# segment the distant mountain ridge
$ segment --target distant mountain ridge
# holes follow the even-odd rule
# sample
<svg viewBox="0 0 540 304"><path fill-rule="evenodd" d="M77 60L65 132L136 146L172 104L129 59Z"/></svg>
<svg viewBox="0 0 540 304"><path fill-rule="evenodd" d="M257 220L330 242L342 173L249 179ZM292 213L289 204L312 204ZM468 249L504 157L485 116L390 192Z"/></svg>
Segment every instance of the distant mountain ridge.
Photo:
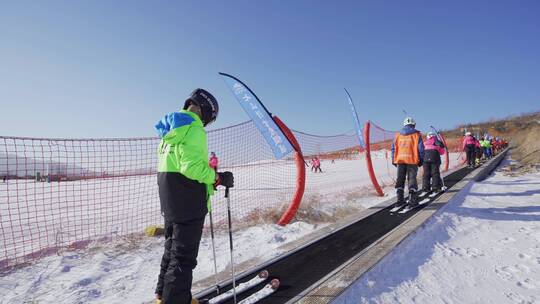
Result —
<svg viewBox="0 0 540 304"><path fill-rule="evenodd" d="M38 173L42 176L50 175L53 176L60 176L68 178L79 178L87 176L95 175L91 170L83 168L79 166L55 161L40 160L15 154L0 153L0 176L5 176L21 178L34 178Z"/></svg>

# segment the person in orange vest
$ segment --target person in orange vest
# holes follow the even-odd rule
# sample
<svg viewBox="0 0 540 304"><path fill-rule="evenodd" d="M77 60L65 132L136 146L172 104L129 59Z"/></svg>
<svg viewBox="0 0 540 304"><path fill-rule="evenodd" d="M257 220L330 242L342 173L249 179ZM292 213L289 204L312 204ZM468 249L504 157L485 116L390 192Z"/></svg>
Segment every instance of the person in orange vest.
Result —
<svg viewBox="0 0 540 304"><path fill-rule="evenodd" d="M415 129L416 123L413 118L407 117L404 121L402 130L396 134L394 141L391 148L392 156L392 164L397 167L397 178L395 186L397 195L397 201L396 206L402 206L406 204L404 197L404 189L406 178L408 182L409 196L408 204L413 207L417 204L418 192L417 176L418 168L422 166L424 147L420 131Z"/></svg>

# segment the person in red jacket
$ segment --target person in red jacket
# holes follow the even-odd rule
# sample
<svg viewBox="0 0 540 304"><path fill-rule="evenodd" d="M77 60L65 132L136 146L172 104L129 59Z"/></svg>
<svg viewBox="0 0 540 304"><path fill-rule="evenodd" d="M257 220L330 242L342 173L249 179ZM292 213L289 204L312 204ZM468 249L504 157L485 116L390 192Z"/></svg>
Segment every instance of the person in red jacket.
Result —
<svg viewBox="0 0 540 304"><path fill-rule="evenodd" d="M215 153L213 152L211 152L211 155L209 161L209 166L212 168L217 172L218 168L218 165L219 161Z"/></svg>
<svg viewBox="0 0 540 304"><path fill-rule="evenodd" d="M466 132L463 141L462 145L462 149L466 154L467 163L469 168L470 168L474 167L475 163L476 154L475 152L477 145L477 140L472 136L471 132Z"/></svg>
<svg viewBox="0 0 540 304"><path fill-rule="evenodd" d="M315 160L315 174L318 170L321 174L322 173L321 164L321 163L320 159L316 156L314 160Z"/></svg>

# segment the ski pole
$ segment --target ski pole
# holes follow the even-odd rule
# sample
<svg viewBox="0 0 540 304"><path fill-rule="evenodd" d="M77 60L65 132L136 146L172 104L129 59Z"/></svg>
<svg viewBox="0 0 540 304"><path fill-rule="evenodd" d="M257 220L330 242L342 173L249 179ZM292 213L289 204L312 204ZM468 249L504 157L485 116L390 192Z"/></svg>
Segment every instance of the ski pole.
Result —
<svg viewBox="0 0 540 304"><path fill-rule="evenodd" d="M446 188L443 175L441 173L440 178L441 178L442 186L443 190L444 190L448 189Z"/></svg>
<svg viewBox="0 0 540 304"><path fill-rule="evenodd" d="M434 126L430 126L435 132L437 135L437 139L442 142L444 143L444 140L443 142L441 135L440 137L440 133Z"/></svg>
<svg viewBox="0 0 540 304"><path fill-rule="evenodd" d="M215 246L214 233L213 222L212 211L209 212L210 225L211 235L212 249L213 253L214 269L214 277L215 281L216 289L217 294L219 295L220 292L219 287L217 276L217 268L216 255Z"/></svg>
<svg viewBox="0 0 540 304"><path fill-rule="evenodd" d="M232 228L232 224L230 206L229 187L226 187L225 192L225 198L227 199L227 203L228 221L230 247L231 265L232 280L233 290L234 303L236 304L237 303L236 294L235 273L234 266L233 249Z"/></svg>

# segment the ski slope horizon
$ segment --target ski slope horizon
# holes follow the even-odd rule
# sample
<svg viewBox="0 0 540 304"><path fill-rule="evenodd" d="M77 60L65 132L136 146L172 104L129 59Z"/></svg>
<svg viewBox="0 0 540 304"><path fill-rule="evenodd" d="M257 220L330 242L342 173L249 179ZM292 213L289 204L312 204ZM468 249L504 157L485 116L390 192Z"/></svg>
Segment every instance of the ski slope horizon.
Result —
<svg viewBox="0 0 540 304"><path fill-rule="evenodd" d="M89 245L94 239L109 240L114 238L143 232L146 227L154 225L163 225L157 196L158 190L155 175L143 175L141 176L115 177L46 183L29 180L13 180L6 183L0 183L0 191L5 194L0 197L0 209L10 217L4 217L0 242L5 255L1 260L9 260L10 256L19 256L37 253L44 254L49 250L42 245L47 240L53 250L58 247L69 246L76 248ZM265 220L262 215L270 209L280 210L289 205L295 185L295 175L286 173L295 171L295 163L290 161L280 161L231 168L236 174L236 187L231 189L231 197L233 201L232 215L234 220ZM349 160L322 161L323 173L314 173L308 170L303 204L314 204L332 213L331 209L352 199L373 196L372 184L365 166L364 153ZM388 151L381 150L373 153L372 157L374 169L383 188L393 184L396 171L394 167L388 164ZM227 211L222 188L212 197L214 221L217 229L225 228ZM115 193L132 185L139 185L144 188L140 196L118 197ZM458 153L451 153L451 167L459 166ZM392 194L392 188L384 190ZM133 213L139 209L144 213ZM16 208L8 207L18 204ZM220 170L229 170L224 167Z"/></svg>

